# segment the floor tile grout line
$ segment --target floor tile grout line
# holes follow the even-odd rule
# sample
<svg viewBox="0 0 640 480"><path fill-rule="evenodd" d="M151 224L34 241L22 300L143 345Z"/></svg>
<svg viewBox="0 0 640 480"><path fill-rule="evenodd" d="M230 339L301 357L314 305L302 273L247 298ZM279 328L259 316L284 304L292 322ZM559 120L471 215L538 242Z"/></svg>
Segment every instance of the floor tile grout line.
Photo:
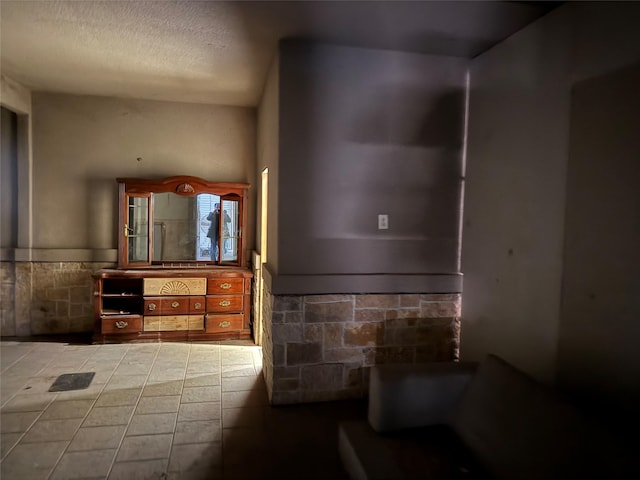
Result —
<svg viewBox="0 0 640 480"><path fill-rule="evenodd" d="M0 376L3 374L21 360L33 350L34 350L34 346L32 345L31 345L28 351L24 353L17 359L8 366L7 367L0 370Z"/></svg>
<svg viewBox="0 0 640 480"><path fill-rule="evenodd" d="M162 344L159 344L155 351L154 357L148 372L139 393L134 406L130 415L123 434L115 450L115 453L108 469L105 479L108 479L114 467L117 462L117 458L125 438L127 437L127 432L131 424L132 419L138 407L141 397L142 397L153 367L158 357ZM127 352L134 348L135 344L128 344Z"/></svg>
<svg viewBox="0 0 640 480"><path fill-rule="evenodd" d="M54 396L40 412L40 413L29 426L21 435L17 442L8 450L0 462L1 464L9 455L21 442L34 425L39 421L49 407L60 397L59 393L55 393ZM87 412L82 418L82 420L79 425L75 430L73 435L64 449L58 457L48 474L47 479L52 475L60 460L66 452L74 437L89 413L97 401L96 397ZM50 363L54 361L53 357L46 365L37 372L38 373L42 372ZM42 442L33 442L29 444L44 443ZM14 398L18 394L16 393L10 398ZM35 347L31 349L35 351ZM83 364L87 362L88 358ZM32 378L30 375L28 378Z"/></svg>
<svg viewBox="0 0 640 480"><path fill-rule="evenodd" d="M60 462L64 455L68 453L68 449L80 429L95 406L106 386L125 357L130 347L128 346L111 374L107 380L98 391L98 394L82 419L79 425L75 430L73 435L65 448L49 472L47 479L51 479ZM83 367L95 353L82 363ZM105 345L99 345L95 352L102 350L100 349Z"/></svg>
<svg viewBox="0 0 640 480"><path fill-rule="evenodd" d="M221 400L220 405L221 413L220 411L221 417L220 423L221 425L221 430L220 434L221 438L221 463L220 467L223 473L230 467L233 465L227 465L228 459L226 463L225 460L228 456L225 452L225 430L224 417L223 392L222 385L223 377L222 373L224 370L225 366L222 361L222 349L220 349L221 381ZM253 352L249 351L251 357L251 361L252 367L254 364ZM231 434L230 432L227 432L227 436ZM233 367L233 364L228 365ZM255 365L254 367L254 374L255 372ZM227 431L228 429L231 427L227 427Z"/></svg>
<svg viewBox="0 0 640 480"><path fill-rule="evenodd" d="M52 357L44 366L34 373L30 375L25 375L25 377L21 387L3 403L0 409L3 407L23 390L24 386L29 383L29 379L38 376L39 373L50 365L54 360ZM10 368L16 363L20 361L29 354L35 351L35 346L32 346L29 351L26 353L9 367ZM7 372L3 372L0 375L4 374Z"/></svg>
<svg viewBox="0 0 640 480"><path fill-rule="evenodd" d="M5 454L0 461L0 464L2 464L12 451L17 447L28 432L44 413L48 407L53 401L53 400L47 404L47 405L31 423L23 433L22 431L19 438L15 443Z"/></svg>
<svg viewBox="0 0 640 480"><path fill-rule="evenodd" d="M219 420L220 430L220 440L213 441L222 445L224 428L222 414L224 404L222 393L222 373L226 368L236 366L237 358L232 354L226 359L232 363L228 366L223 355L226 346L231 350L243 350L247 348L251 356L251 363L246 364L251 366L257 377L256 358L258 353L248 345L223 345L216 343L211 345L213 351L208 356L204 348L205 357L197 358L195 361L220 365L216 370L217 382L220 392L220 401L218 405L220 412ZM102 394L106 392L106 387L122 366L128 355L137 352L133 345L128 345L120 354L109 375L98 390L96 398L92 399L91 405L60 455L55 461L49 472L49 477L54 475L64 455L68 454L70 446L88 416L95 408ZM162 345L153 350L153 359L147 372L143 383L125 427L124 433L118 444L114 449L114 456L109 466L107 476L111 474L116 463L117 456L127 435L133 418L140 404L145 388L149 383L153 370L162 354ZM193 342L186 342L188 346L186 358L180 362L184 366L181 375L182 381L180 388L178 405L178 412L173 422L173 432L166 432L165 435L172 435L172 439L169 458L163 457L157 459L169 461L174 445L178 420L179 409L185 393L185 386L189 377L189 365L194 361L196 349ZM85 358L79 368L85 367L88 362L94 362L96 357L104 353L106 344L95 349L92 354ZM53 398L43 409L38 416L15 444L19 444L23 437L41 417L54 400ZM123 460L121 462L129 462L144 461L137 459ZM41 370L50 365L54 359L50 359ZM203 442L188 442L184 445L198 444ZM87 451L104 450L100 448L95 448ZM197 374L201 372L193 372ZM67 401L66 397L63 401Z"/></svg>
<svg viewBox="0 0 640 480"><path fill-rule="evenodd" d="M223 404L223 388L222 384L223 380L223 374L225 367L222 356L223 346L221 343L218 349L218 360L220 367L220 450L221 454L220 467L221 471L224 472L225 467L224 442L224 424L223 413L224 409Z"/></svg>
<svg viewBox="0 0 640 480"><path fill-rule="evenodd" d="M180 392L180 396L178 404L178 410L174 424L174 428L167 462L165 474L169 472L171 456L174 451L175 442L175 438L178 420L180 413L180 407L182 404L182 399L187 378L187 373L190 359L193 348L193 344L191 341L189 344L189 350L187 356L187 360L185 366Z"/></svg>
<svg viewBox="0 0 640 480"><path fill-rule="evenodd" d="M8 450L0 460L0 464L4 462L4 461L10 454L22 441L28 432L42 416L47 409L58 397L58 393L54 393L54 395L44 408L40 411L39 415L35 418L25 430L24 432L17 432L22 434L21 435L11 448ZM7 400L0 408L0 413L8 402L19 395L19 393L29 381L30 378L33 378L33 375L25 376L25 380L22 387L11 396ZM36 346L32 344L27 352L17 360L14 364L21 360L31 353L36 351ZM36 372L36 375L50 364L54 359L52 357L46 365ZM18 414L22 412L14 412ZM10 411L5 413L11 413Z"/></svg>
<svg viewBox="0 0 640 480"><path fill-rule="evenodd" d="M42 373L46 368L50 366L50 365L55 359L56 358L52 358L51 360L36 373L37 375ZM79 368L74 367L72 368L70 367L69 369L77 370L83 366L86 362L88 359L87 357L81 364ZM67 347L70 345L67 343L64 344L66 345L62 347L62 353L66 352L65 351L65 347ZM89 359L91 355L90 354Z"/></svg>

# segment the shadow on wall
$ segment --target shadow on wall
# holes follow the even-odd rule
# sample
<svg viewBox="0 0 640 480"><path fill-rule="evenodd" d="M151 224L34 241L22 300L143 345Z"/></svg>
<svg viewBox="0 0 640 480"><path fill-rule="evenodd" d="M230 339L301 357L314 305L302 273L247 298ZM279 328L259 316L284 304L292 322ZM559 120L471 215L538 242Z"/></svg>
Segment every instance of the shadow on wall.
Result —
<svg viewBox="0 0 640 480"><path fill-rule="evenodd" d="M640 149L640 97L638 93L640 82L640 63L616 71L576 83L572 89L570 127L570 143L565 220L565 245L563 265L563 286L558 345L558 385L604 417L614 418L617 425L640 425L637 405L640 400L640 351L637 344L640 339L640 281L637 273L640 262L640 205L638 194L640 171L638 156Z"/></svg>
<svg viewBox="0 0 640 480"><path fill-rule="evenodd" d="M404 83L396 83L377 86L364 93L350 117L345 134L349 150L362 156L347 159L351 180L343 195L350 196L354 190L360 197L332 209L338 215L334 222L338 229L352 232L357 236L367 236L376 243L364 247L372 257L377 258L374 269L390 272L404 261L408 266L413 262L420 264L423 271L454 271L459 231L460 191L462 184L462 150L464 135L465 89L444 86L437 89ZM379 231L372 220L380 213L389 214L389 231ZM378 241L385 238L388 242L383 245ZM339 183L337 177L328 183Z"/></svg>
<svg viewBox="0 0 640 480"><path fill-rule="evenodd" d="M436 93L417 86L395 84L382 86L372 91L362 109L354 113L353 124L348 135L348 140L364 144L383 144L452 149L460 149L463 142L464 90L451 88Z"/></svg>
<svg viewBox="0 0 640 480"><path fill-rule="evenodd" d="M118 191L117 184L114 178L87 178L87 199L86 209L87 221L83 223L87 226L86 237L89 241L85 243L91 248L96 249L112 249L117 248L118 242L118 234L117 230L118 220Z"/></svg>
<svg viewBox="0 0 640 480"><path fill-rule="evenodd" d="M0 157L1 161L0 172L0 208L2 223L0 227L0 247L5 248L13 248L17 247L18 229L18 115L2 106L1 110L0 129L1 140L0 145Z"/></svg>
<svg viewBox="0 0 640 480"><path fill-rule="evenodd" d="M354 112L348 137L349 141L370 146L369 155L361 165L357 182L366 188L368 183L376 188L369 201L374 211L383 212L394 208L393 235L456 239L462 171L461 152L463 142L464 102L464 89L449 88L434 92L419 86L394 84L373 89L359 111ZM362 222L361 210L349 221L355 226ZM366 231L366 226L361 224L359 231Z"/></svg>

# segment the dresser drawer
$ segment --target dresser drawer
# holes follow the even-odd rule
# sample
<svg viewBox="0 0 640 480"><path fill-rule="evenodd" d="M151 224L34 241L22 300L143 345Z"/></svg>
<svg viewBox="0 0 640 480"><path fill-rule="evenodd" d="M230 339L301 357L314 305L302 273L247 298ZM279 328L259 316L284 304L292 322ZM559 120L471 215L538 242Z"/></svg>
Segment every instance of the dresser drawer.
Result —
<svg viewBox="0 0 640 480"><path fill-rule="evenodd" d="M147 296L160 295L164 296L189 295L205 295L207 288L207 278L177 278L144 278L143 283L143 295Z"/></svg>
<svg viewBox="0 0 640 480"><path fill-rule="evenodd" d="M212 294L244 293L244 278L209 278L207 285L207 294L211 295Z"/></svg>
<svg viewBox="0 0 640 480"><path fill-rule="evenodd" d="M144 332L163 331L176 331L199 330L204 330L204 319L203 315L168 315L164 316L144 316Z"/></svg>
<svg viewBox="0 0 640 480"><path fill-rule="evenodd" d="M214 296L206 296L206 312L242 312L243 306L243 301L244 297L241 295L216 295Z"/></svg>
<svg viewBox="0 0 640 480"><path fill-rule="evenodd" d="M243 319L243 315L241 314L220 315L212 314L207 314L205 318L205 329L207 333L213 333L229 331L238 331L242 329Z"/></svg>
<svg viewBox="0 0 640 480"><path fill-rule="evenodd" d="M93 339L94 343L119 342L176 341L200 341L251 338L250 311L252 294L253 276L249 269L222 265L182 265L162 264L146 268L124 269L104 269L94 275L93 303L94 307L94 323Z"/></svg>
<svg viewBox="0 0 640 480"><path fill-rule="evenodd" d="M203 296L193 296L189 298L189 313L193 314L200 313L204 313L206 304L205 297Z"/></svg>
<svg viewBox="0 0 640 480"><path fill-rule="evenodd" d="M110 317L102 317L101 322L101 331L103 334L132 333L136 333L142 330L142 316L112 316Z"/></svg>
<svg viewBox="0 0 640 480"><path fill-rule="evenodd" d="M148 297L144 298L144 315L174 315L204 312L205 300L205 296L194 296L186 297L177 296L175 297Z"/></svg>

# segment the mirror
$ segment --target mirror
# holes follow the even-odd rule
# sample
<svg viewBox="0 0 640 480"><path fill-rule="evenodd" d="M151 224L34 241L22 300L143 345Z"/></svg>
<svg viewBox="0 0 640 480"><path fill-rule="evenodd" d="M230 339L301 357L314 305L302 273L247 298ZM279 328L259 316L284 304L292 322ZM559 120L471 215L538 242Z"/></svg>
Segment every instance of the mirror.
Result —
<svg viewBox="0 0 640 480"><path fill-rule="evenodd" d="M245 184L214 183L193 177L170 177L162 180L130 179L117 179L120 185L121 235L119 250L119 267L130 267L155 265L172 267L215 264L226 265L242 265L244 243L241 235L244 218L243 207L249 185Z"/></svg>
<svg viewBox="0 0 640 480"><path fill-rule="evenodd" d="M221 254L223 262L236 262L238 257L239 201L223 200L217 195L204 193L191 197L185 197L169 192L153 194L154 230L154 262L179 261L216 261ZM218 231L221 220L222 224L221 239ZM217 218L222 214L223 219Z"/></svg>

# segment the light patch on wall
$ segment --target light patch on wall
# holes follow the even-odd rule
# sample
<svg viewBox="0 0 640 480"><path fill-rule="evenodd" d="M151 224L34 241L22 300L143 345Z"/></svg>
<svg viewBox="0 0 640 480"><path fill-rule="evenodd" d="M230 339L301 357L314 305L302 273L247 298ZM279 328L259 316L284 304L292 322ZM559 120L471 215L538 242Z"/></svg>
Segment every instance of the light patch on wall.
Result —
<svg viewBox="0 0 640 480"><path fill-rule="evenodd" d="M465 93L463 126L463 138L461 160L461 175L460 198L459 204L460 206L458 233L457 271L461 271L462 245L462 234L464 219L464 205L465 183L467 156L468 130L469 128L469 111L470 89L470 71L467 69L465 80Z"/></svg>
<svg viewBox="0 0 640 480"><path fill-rule="evenodd" d="M261 263L267 263L267 237L268 215L268 181L269 169L265 168L261 175L261 223L260 246Z"/></svg>

